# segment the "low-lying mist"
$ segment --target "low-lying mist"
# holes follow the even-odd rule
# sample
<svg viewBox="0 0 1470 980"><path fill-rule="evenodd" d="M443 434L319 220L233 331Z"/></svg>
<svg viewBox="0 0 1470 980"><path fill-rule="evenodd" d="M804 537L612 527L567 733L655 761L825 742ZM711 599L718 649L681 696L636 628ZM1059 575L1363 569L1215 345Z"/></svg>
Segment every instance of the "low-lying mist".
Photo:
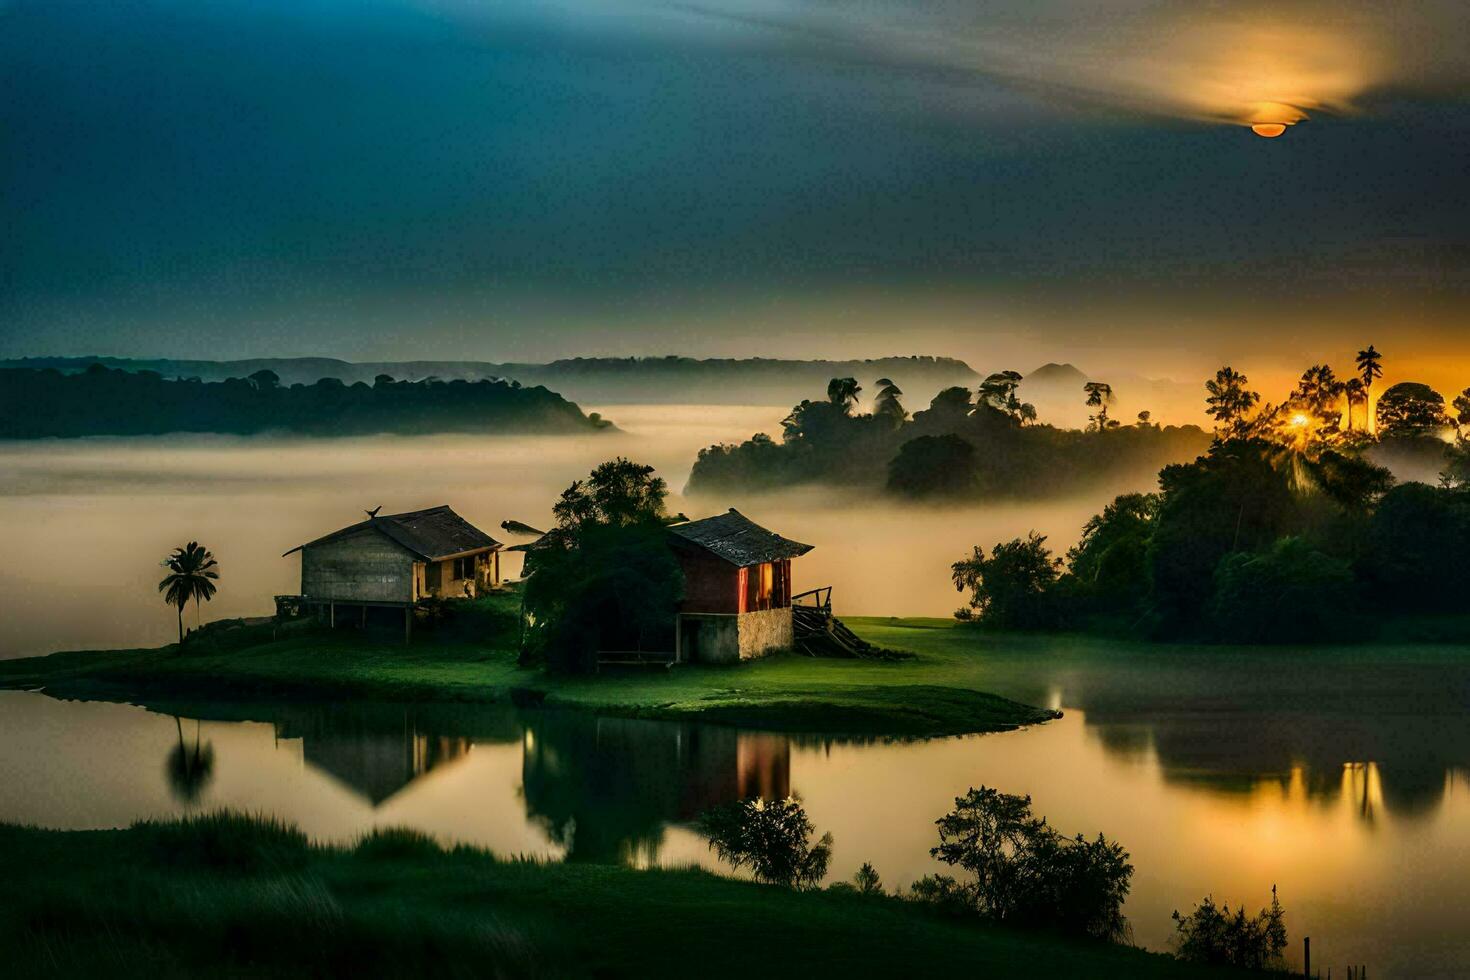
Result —
<svg viewBox="0 0 1470 980"><path fill-rule="evenodd" d="M0 624L0 658L82 648L112 648L169 642L175 630L173 616L158 596L159 562L173 546L195 538L212 549L221 565L220 590L202 619L269 614L273 595L299 591L299 559L281 555L294 546L361 519L363 510L382 505L386 514L447 503L501 541L518 543L498 527L507 518L546 528L558 493L603 460L622 455L655 465L671 486L670 509L699 518L734 506L756 521L816 547L793 569L797 591L831 585L840 615L949 615L959 604L947 567L975 544L991 545L1035 528L1060 552L1075 540L1083 523L1117 492L1153 488L1156 474L1145 471L1122 483L1044 502L941 508L903 506L810 486L785 493L686 498L682 493L694 457L703 446L778 430L786 406L621 406L606 411L620 431L556 437L392 436L340 439L186 436L0 443L0 523L8 548L0 580L9 613ZM519 555L505 555L502 571L509 577L519 574ZM185 623L198 621L191 606Z"/></svg>

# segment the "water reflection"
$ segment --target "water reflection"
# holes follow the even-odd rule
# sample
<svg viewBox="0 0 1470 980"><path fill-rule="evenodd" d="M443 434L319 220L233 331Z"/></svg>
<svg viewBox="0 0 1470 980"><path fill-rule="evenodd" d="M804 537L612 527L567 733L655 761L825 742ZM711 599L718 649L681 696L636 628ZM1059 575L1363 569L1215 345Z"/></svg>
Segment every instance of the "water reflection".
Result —
<svg viewBox="0 0 1470 980"><path fill-rule="evenodd" d="M1139 871L1126 910L1140 943L1158 949L1170 939L1169 912L1213 893L1217 899L1253 900L1280 885L1294 936L1309 934L1321 963L1371 962L1381 977L1451 973L1470 960L1470 936L1461 936L1459 910L1470 904L1470 797L1463 789L1469 742L1458 719L1445 715L1332 718L1332 712L1146 707L1152 696L1117 697L1092 688L1099 710L1071 710L1058 722L1014 734L916 742L854 742L512 708L346 704L170 706L165 714L125 705L55 701L37 693L1 692L0 819L69 828L121 827L137 819L221 806L272 814L299 824L315 839L349 841L375 826L413 826L437 837L545 859L718 866L691 819L707 807L749 796L801 796L815 827L836 837L830 876L843 880L868 861L891 883L905 885L932 870L933 823L968 786L984 784L1027 795L1057 826L1123 841ZM1064 683L1068 701L1084 696Z"/></svg>
<svg viewBox="0 0 1470 980"><path fill-rule="evenodd" d="M201 741L201 723L195 720L192 745L186 744L181 718L174 716L179 742L170 750L166 764L169 783L176 799L187 805L196 803L204 789L213 776L214 764L213 744Z"/></svg>

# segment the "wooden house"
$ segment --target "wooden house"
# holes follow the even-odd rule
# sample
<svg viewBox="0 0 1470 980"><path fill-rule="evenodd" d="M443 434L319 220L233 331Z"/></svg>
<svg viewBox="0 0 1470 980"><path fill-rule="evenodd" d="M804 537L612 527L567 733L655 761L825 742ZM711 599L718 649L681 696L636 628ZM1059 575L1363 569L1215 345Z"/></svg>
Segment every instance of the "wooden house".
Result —
<svg viewBox="0 0 1470 980"><path fill-rule="evenodd" d="M499 552L503 546L445 506L381 517L371 511L368 518L287 551L284 556L301 553L301 607L321 615L334 625L342 614L338 607L349 607L364 624L372 608L402 609L405 631L411 629L411 608L427 598L471 598L500 584Z"/></svg>
<svg viewBox="0 0 1470 980"><path fill-rule="evenodd" d="M669 526L670 542L684 573L685 587L674 633L677 660L725 663L752 658L794 646L792 602L792 560L811 551L812 546L788 539L756 524L732 508L726 514Z"/></svg>

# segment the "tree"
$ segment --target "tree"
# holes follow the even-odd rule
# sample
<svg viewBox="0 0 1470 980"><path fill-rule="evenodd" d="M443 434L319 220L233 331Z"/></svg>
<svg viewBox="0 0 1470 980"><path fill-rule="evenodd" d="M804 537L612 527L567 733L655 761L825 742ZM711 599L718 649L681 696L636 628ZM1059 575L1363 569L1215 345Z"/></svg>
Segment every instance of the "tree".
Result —
<svg viewBox="0 0 1470 980"><path fill-rule="evenodd" d="M1440 476L1441 483L1445 488L1456 489L1470 488L1470 435L1460 434L1453 445L1447 449L1445 467Z"/></svg>
<svg viewBox="0 0 1470 980"><path fill-rule="evenodd" d="M1129 494L1119 496L1085 524L1078 544L1068 551L1066 558L1069 573L1078 585L1088 593L1111 599L1121 599L1130 596L1140 601L1148 590L1148 544L1159 511L1160 499L1157 494Z"/></svg>
<svg viewBox="0 0 1470 980"><path fill-rule="evenodd" d="M1153 426L1151 412L1146 409L1137 413L1136 422L1137 427L1142 428L1148 428Z"/></svg>
<svg viewBox="0 0 1470 980"><path fill-rule="evenodd" d="M1232 915L1229 905L1217 907L1209 895L1186 917L1174 910L1172 917L1176 925L1176 950L1179 958L1186 961L1256 970L1280 970L1287 940L1283 909L1273 885L1271 906L1247 918L1243 905Z"/></svg>
<svg viewBox="0 0 1470 980"><path fill-rule="evenodd" d="M1387 436L1411 436L1433 435L1453 424L1445 409L1444 397L1427 385L1414 382L1401 382L1387 389L1378 401L1377 416L1379 429Z"/></svg>
<svg viewBox="0 0 1470 980"><path fill-rule="evenodd" d="M884 378L876 382L880 389L875 399L874 416L887 421L895 429L901 427L908 415L899 400L903 393L891 380Z"/></svg>
<svg viewBox="0 0 1470 980"><path fill-rule="evenodd" d="M720 858L738 869L749 868L757 881L805 890L818 885L825 876L830 861L833 839L828 832L814 846L809 842L814 829L799 801L793 797L782 800L744 800L711 809L700 816L698 826Z"/></svg>
<svg viewBox="0 0 1470 980"><path fill-rule="evenodd" d="M665 523L666 484L650 467L620 458L599 465L586 480L575 481L552 509L557 522L546 545L533 552L523 593L527 621L521 658L523 663L542 662L555 669L574 672L594 669L598 649L669 649L671 628L683 590L683 574L668 544Z"/></svg>
<svg viewBox="0 0 1470 980"><path fill-rule="evenodd" d="M216 592L215 582L219 577L216 560L208 550L195 541L190 541L187 545L179 547L160 564L169 569L169 574L158 584L158 591L164 594L165 603L176 607L178 620L178 633L180 646L184 641L184 630L182 624L182 613L189 600L195 600L196 609L201 601L210 601Z"/></svg>
<svg viewBox="0 0 1470 980"><path fill-rule="evenodd" d="M575 531L590 525L624 526L648 522L661 522L665 515L666 481L654 475L654 467L633 462L622 456L598 465L587 480L576 481L563 492L552 511L558 526L567 531Z"/></svg>
<svg viewBox="0 0 1470 980"><path fill-rule="evenodd" d="M1470 427L1470 387L1466 387L1453 401L1452 406L1455 411L1455 420L1458 427L1463 428Z"/></svg>
<svg viewBox="0 0 1470 980"><path fill-rule="evenodd" d="M263 369L249 375L248 380L259 390L272 390L280 387L280 378L274 371Z"/></svg>
<svg viewBox="0 0 1470 980"><path fill-rule="evenodd" d="M1274 542L1270 549L1262 553L1235 552L1222 559L1214 574L1215 587L1208 609L1214 636L1228 641L1251 644L1309 642L1334 638L1343 632L1343 615L1350 601L1353 577L1347 562L1314 549L1299 537L1285 537Z"/></svg>
<svg viewBox="0 0 1470 980"><path fill-rule="evenodd" d="M1346 399L1347 415L1347 429L1350 433L1354 429L1353 418L1354 407L1358 405L1367 405L1367 389L1359 378L1353 377L1342 384L1343 392Z"/></svg>
<svg viewBox="0 0 1470 980"><path fill-rule="evenodd" d="M1355 362L1363 388L1364 405L1370 407L1369 416L1370 431L1372 427L1371 392L1374 381L1383 375L1381 364L1382 356L1371 343L1368 348L1357 353Z"/></svg>
<svg viewBox="0 0 1470 980"><path fill-rule="evenodd" d="M1127 851L1100 835L1093 841L1063 836L1031 813L1029 796L1013 796L982 785L955 799L955 808L936 822L940 843L929 852L935 859L968 872L967 882L940 875L915 883L914 895L950 908L968 910L990 920L1023 926L1055 928L1063 933L1120 942L1128 935L1122 908L1128 894L1133 871Z"/></svg>
<svg viewBox="0 0 1470 980"><path fill-rule="evenodd" d="M1314 365L1305 371L1292 395L1290 404L1295 413L1302 413L1307 419L1307 436L1314 441L1333 437L1340 431L1342 414L1337 407L1345 386L1338 381L1331 367L1327 365Z"/></svg>
<svg viewBox="0 0 1470 980"><path fill-rule="evenodd" d="M958 592L971 592L968 607L957 614L963 620L976 616L986 624L1001 629L1035 629L1052 625L1056 614L1047 592L1056 581L1061 560L1052 557L1045 545L1046 538L1033 531L1025 538L995 545L988 558L981 546L975 546L972 555L952 564L952 579Z"/></svg>
<svg viewBox="0 0 1470 980"><path fill-rule="evenodd" d="M1032 421L1035 417L1034 406L1021 402L1017 393L1023 375L1017 371L1007 370L989 375L979 386L978 393L981 403L1024 423L1029 415Z"/></svg>
<svg viewBox="0 0 1470 980"><path fill-rule="evenodd" d="M856 403L862 389L854 378L834 378L829 381L827 389L827 398L829 403L836 407L845 415L850 413L852 408Z"/></svg>
<svg viewBox="0 0 1470 980"><path fill-rule="evenodd" d="M1099 431L1108 428L1107 406L1113 399L1113 391L1112 386L1104 382L1090 381L1084 384L1083 389L1087 396L1086 405L1097 410L1093 418L1094 423Z"/></svg>
<svg viewBox="0 0 1470 980"><path fill-rule="evenodd" d="M916 498L950 497L959 498L971 495L978 487L976 451L971 443L956 434L921 436L904 443L888 465L887 491Z"/></svg>
<svg viewBox="0 0 1470 980"><path fill-rule="evenodd" d="M1220 369L1213 380L1206 382L1208 412L1215 419L1217 435L1227 439L1246 437L1249 427L1247 417L1250 411L1260 400L1259 393L1247 389L1248 377L1227 366Z"/></svg>

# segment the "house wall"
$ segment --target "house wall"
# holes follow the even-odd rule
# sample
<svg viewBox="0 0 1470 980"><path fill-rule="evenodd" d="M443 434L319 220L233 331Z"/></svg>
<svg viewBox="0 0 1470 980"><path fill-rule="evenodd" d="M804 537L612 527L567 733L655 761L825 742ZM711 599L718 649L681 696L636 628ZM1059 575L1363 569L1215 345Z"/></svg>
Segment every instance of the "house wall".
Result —
<svg viewBox="0 0 1470 980"><path fill-rule="evenodd" d="M677 554L685 580L684 597L680 605L681 612L738 614L740 607L739 570L735 566L706 552L691 552L680 549Z"/></svg>
<svg viewBox="0 0 1470 980"><path fill-rule="evenodd" d="M792 610L787 607L745 613L738 615L738 660L750 659L781 650L791 649L794 644Z"/></svg>
<svg viewBox="0 0 1470 980"><path fill-rule="evenodd" d="M735 663L741 659L739 627L739 617L733 614L714 614L680 613L676 629L676 648L680 660L704 663ZM697 646L694 640L697 635Z"/></svg>
<svg viewBox="0 0 1470 980"><path fill-rule="evenodd" d="M365 528L355 534L328 542L303 548L301 552L301 593L313 600L331 600L369 602L410 602L413 598L413 555L372 528Z"/></svg>

